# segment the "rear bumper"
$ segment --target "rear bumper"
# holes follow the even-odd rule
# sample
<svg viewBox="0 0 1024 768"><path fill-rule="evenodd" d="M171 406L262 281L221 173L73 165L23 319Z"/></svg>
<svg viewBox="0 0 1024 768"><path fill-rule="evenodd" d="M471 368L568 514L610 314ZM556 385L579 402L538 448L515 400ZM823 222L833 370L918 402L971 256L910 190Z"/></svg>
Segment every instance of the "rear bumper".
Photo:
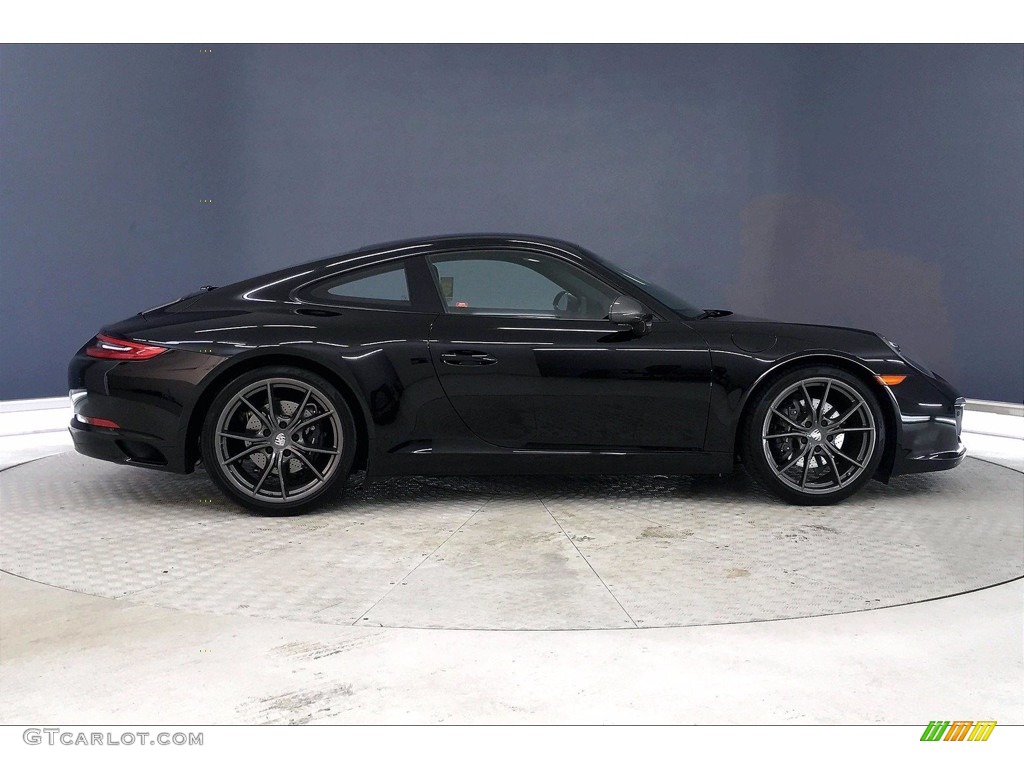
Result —
<svg viewBox="0 0 1024 768"><path fill-rule="evenodd" d="M69 428L76 450L84 455L112 462L154 468L177 473L191 472L196 459L195 451L187 451L189 418L199 392L199 386L225 358L219 356L173 349L157 357L142 361L117 361L90 357L80 350L69 363L68 382L75 414ZM91 418L114 423L117 429L89 425L81 418Z"/></svg>
<svg viewBox="0 0 1024 768"><path fill-rule="evenodd" d="M111 462L151 468L178 473L187 472L181 460L182 452L176 444L161 440L151 435L135 432L94 427L79 421L76 416L69 425L69 432L77 452L90 457Z"/></svg>

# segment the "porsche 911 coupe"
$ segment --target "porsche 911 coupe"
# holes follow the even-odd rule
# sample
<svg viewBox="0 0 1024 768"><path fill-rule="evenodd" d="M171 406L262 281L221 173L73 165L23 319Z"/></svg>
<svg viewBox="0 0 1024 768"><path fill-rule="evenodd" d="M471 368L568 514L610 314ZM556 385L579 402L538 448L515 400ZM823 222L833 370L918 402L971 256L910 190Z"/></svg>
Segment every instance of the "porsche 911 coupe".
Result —
<svg viewBox="0 0 1024 768"><path fill-rule="evenodd" d="M186 474L200 464L229 498L261 514L298 514L337 497L350 473L364 469L368 476L503 474L725 474L741 463L770 490L790 503L815 505L839 502L873 479L956 467L966 454L959 438L964 401L948 383L879 334L857 329L767 321L695 306L572 243L529 235L457 235L378 245L216 288L210 287L105 327L77 352L68 369L75 415L69 427L78 452L99 459Z"/></svg>

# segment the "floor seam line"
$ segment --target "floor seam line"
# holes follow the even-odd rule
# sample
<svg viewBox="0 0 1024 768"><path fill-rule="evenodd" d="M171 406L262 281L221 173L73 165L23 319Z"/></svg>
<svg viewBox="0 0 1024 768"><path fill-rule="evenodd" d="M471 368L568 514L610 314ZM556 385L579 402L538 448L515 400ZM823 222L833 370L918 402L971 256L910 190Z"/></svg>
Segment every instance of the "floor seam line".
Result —
<svg viewBox="0 0 1024 768"><path fill-rule="evenodd" d="M1011 470L1020 474L1024 474L1024 470L1019 469L1005 465L992 460L976 456L969 455L965 458L970 458L987 464Z"/></svg>
<svg viewBox="0 0 1024 768"><path fill-rule="evenodd" d="M616 603L635 628L639 629L639 625L636 621L625 608L587 558L568 534L555 517L542 498L539 495L537 498L549 516L579 555L598 579L601 584Z"/></svg>
<svg viewBox="0 0 1024 768"><path fill-rule="evenodd" d="M437 546L424 557L388 590L352 622L351 626L357 626L370 612L393 592L401 583L405 581L420 567L432 557L460 531L481 511L494 499L492 494L468 517ZM334 606L328 605L314 613L318 614Z"/></svg>

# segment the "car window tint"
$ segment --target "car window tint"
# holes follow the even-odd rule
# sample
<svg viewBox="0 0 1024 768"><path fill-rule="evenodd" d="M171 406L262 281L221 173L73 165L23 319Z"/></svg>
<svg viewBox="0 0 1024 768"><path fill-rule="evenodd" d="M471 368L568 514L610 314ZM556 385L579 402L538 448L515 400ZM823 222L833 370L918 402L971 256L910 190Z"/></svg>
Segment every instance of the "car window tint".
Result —
<svg viewBox="0 0 1024 768"><path fill-rule="evenodd" d="M346 299L367 302L409 303L409 288L404 265L368 270L361 270L343 275L319 285L313 292L314 296L321 298L345 300Z"/></svg>
<svg viewBox="0 0 1024 768"><path fill-rule="evenodd" d="M458 253L433 256L430 260L443 301L449 312L464 314L521 314L588 319L604 318L617 292L573 265L542 254L495 251L488 253Z"/></svg>

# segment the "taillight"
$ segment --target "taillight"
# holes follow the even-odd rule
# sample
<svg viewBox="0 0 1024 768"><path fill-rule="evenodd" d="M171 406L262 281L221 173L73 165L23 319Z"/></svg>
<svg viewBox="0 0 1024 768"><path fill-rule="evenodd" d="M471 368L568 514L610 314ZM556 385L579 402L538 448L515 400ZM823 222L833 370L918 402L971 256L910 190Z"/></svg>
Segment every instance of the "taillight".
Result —
<svg viewBox="0 0 1024 768"><path fill-rule="evenodd" d="M98 334L84 351L88 356L105 359L122 360L143 360L150 359L168 351L165 347L144 344L134 341L118 339L102 334Z"/></svg>

